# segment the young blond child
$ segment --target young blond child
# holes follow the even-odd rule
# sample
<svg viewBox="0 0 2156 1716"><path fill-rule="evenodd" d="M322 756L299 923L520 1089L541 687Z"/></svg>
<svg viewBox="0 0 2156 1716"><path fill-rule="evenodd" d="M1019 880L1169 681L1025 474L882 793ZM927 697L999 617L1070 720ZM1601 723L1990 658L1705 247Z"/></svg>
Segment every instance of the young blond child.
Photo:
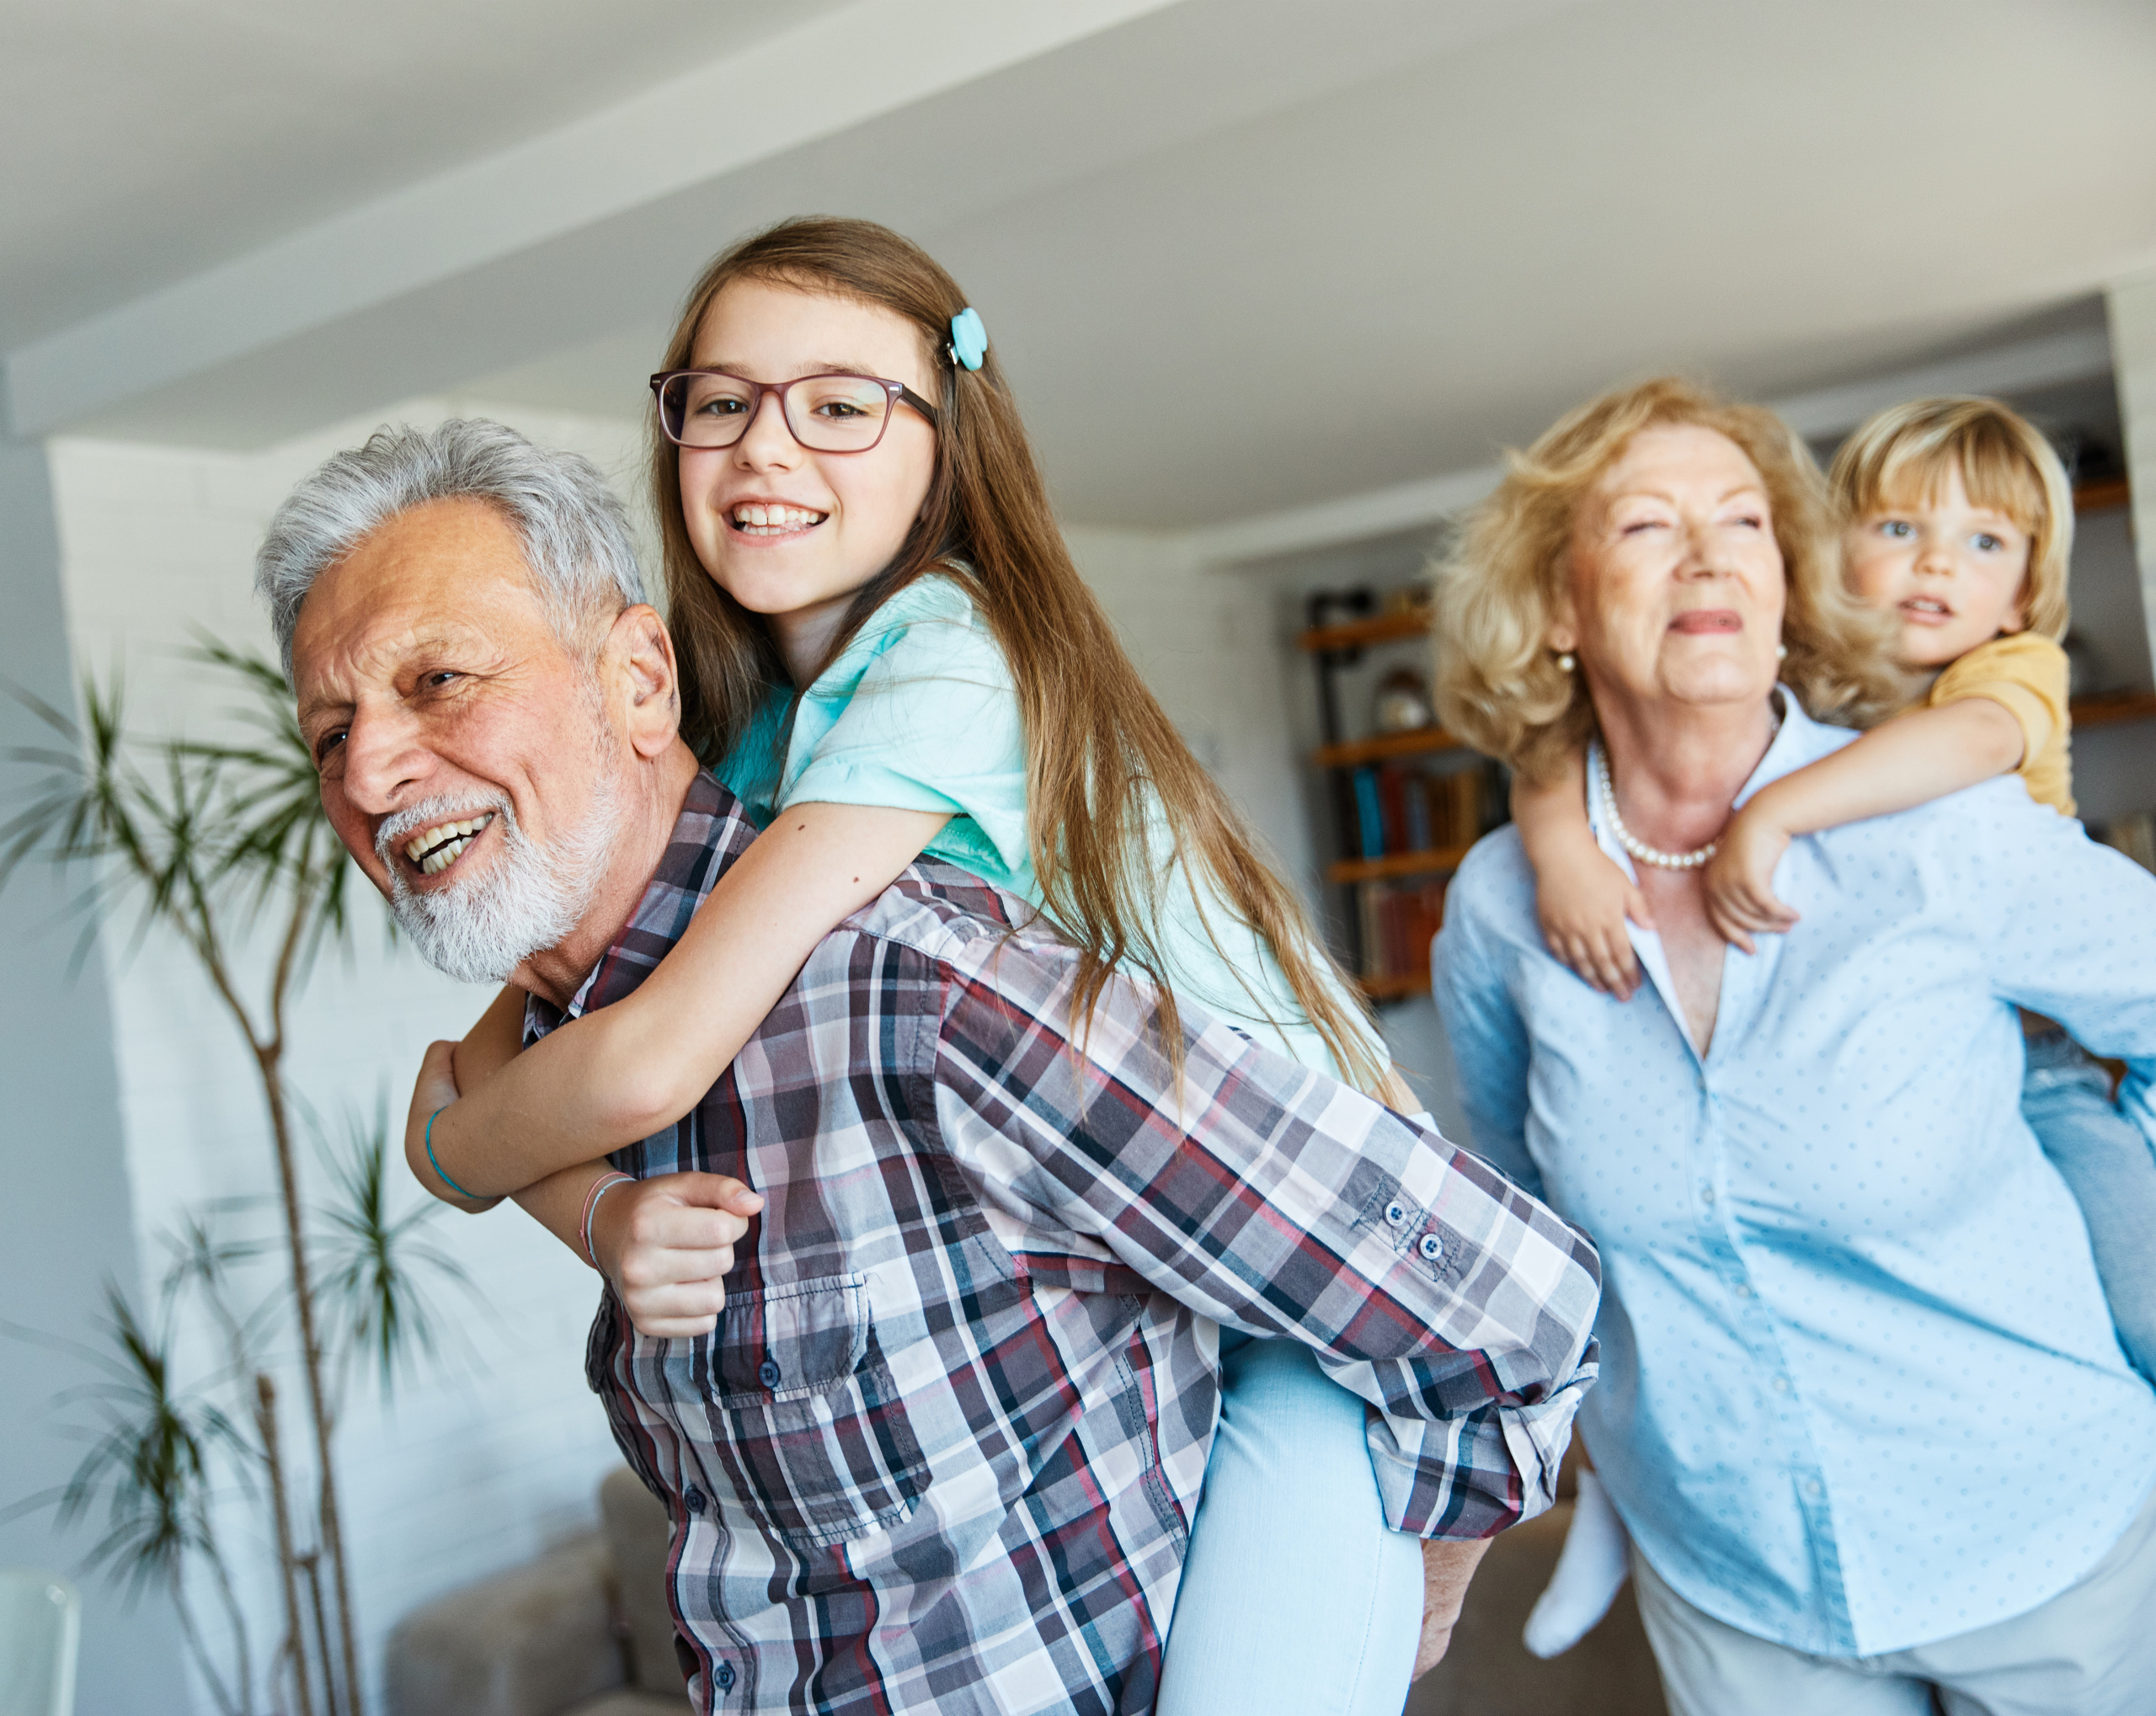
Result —
<svg viewBox="0 0 2156 1716"><path fill-rule="evenodd" d="M1898 618L1901 664L1929 685L1913 706L1834 754L1762 787L1729 821L1703 877L1709 918L1728 941L1750 954L1757 935L1793 931L1800 915L1772 892L1774 869L1793 838L1919 805L2007 773L2018 774L2033 799L2073 816L2068 747L2067 577L2073 520L2070 486L2055 453L2031 424L1994 400L1950 397L1916 401L1876 414L1844 444L1828 479L1845 520L1845 575L1861 598ZM2142 1373L2156 1378L2156 1156L2113 1105L2106 1074L2052 1021L2027 1016L2023 1116L2081 1206L2123 1348ZM1638 889L1595 842L1584 814L1584 760L1577 758L1556 781L1516 786L1513 807L1538 882L1538 914L1550 951L1592 986L1628 1000L1641 980L1625 922L1653 928ZM1585 1495L1558 1573L1529 1623L1529 1644L1545 1655L1566 1648L1599 1617L1623 1578L1621 1525Z"/></svg>

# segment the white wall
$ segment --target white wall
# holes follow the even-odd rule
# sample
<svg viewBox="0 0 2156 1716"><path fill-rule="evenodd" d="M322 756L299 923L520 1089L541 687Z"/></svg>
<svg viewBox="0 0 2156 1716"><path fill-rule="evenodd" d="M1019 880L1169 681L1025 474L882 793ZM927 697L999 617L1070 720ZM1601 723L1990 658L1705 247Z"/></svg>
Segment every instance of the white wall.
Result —
<svg viewBox="0 0 2156 1716"><path fill-rule="evenodd" d="M596 1294L595 1278L552 1239L507 1206L477 1219L444 1210L432 1232L484 1286L488 1309L474 1312L451 1292L440 1302L462 1316L470 1356L424 1376L384 1410L366 1382L356 1386L339 1444L342 1502L370 1680L378 1679L383 1635L402 1614L430 1596L527 1557L594 1522L595 1484L617 1458L600 1409L583 1383L582 1348ZM219 691L181 657L196 626L228 642L270 649L268 628L250 591L252 557L268 515L293 483L330 450L362 439L372 420L246 456L63 440L51 447L62 558L76 658L102 674L124 662L132 712L146 730L207 733L219 725ZM155 938L131 955L121 936L106 937L129 1174L147 1277L160 1268L157 1236L183 1208L210 1199L268 1193L275 1182L266 1123L243 1042L184 949ZM324 958L291 1022L291 1076L327 1118L371 1104L386 1086L397 1135L421 1049L434 1037L459 1035L486 998L436 973L411 952L385 950L380 909L366 889L351 963ZM536 438L586 451L633 494L639 454L633 425L541 416L526 411L511 418ZM278 1633L266 1544L247 1544L258 1658ZM286 1449L305 1448L298 1377L285 1379ZM419 423L477 408L459 401L419 401L392 416ZM226 1516L243 1543L253 1516L237 1505ZM398 1169L397 1191L403 1205L423 1201Z"/></svg>
<svg viewBox="0 0 2156 1716"><path fill-rule="evenodd" d="M114 1018L101 963L74 968L80 919L67 909L76 887L34 866L12 878L0 909L0 1091L6 1094L0 1143L8 1193L0 1200L0 1316L13 1327L0 1349L0 1564L77 1576L83 1595L83 1649L77 1707L87 1716L149 1708L180 1673L181 1646L175 1614L162 1590L132 1605L107 1582L80 1577L77 1569L105 1528L101 1511L63 1533L50 1508L13 1505L66 1485L87 1450L77 1428L95 1421L95 1398L83 1392L106 1378L83 1352L51 1345L49 1337L87 1335L109 1284L131 1296L139 1282L121 1114L115 1087ZM64 708L72 678L49 464L44 448L0 440L0 589L7 593L7 625L0 630L0 681ZM49 744L53 735L13 698L0 698L0 748ZM22 772L8 770L9 794L24 784Z"/></svg>
<svg viewBox="0 0 2156 1716"><path fill-rule="evenodd" d="M1203 565L1183 541L1172 535L1074 527L1065 534L1081 573L1099 596L1142 674L1196 754L1248 817L1290 874L1307 882L1313 862L1309 833L1295 777L1290 712L1281 691L1293 653L1280 632L1270 593L1245 578Z"/></svg>

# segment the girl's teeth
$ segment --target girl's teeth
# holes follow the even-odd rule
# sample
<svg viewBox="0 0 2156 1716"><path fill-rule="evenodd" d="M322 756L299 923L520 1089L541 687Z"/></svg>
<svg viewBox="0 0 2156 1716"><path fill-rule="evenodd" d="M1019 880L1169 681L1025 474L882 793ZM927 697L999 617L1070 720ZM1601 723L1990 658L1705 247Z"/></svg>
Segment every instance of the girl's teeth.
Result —
<svg viewBox="0 0 2156 1716"><path fill-rule="evenodd" d="M777 534L805 528L821 522L824 514L792 507L745 504L736 509L734 518L736 527L748 533Z"/></svg>

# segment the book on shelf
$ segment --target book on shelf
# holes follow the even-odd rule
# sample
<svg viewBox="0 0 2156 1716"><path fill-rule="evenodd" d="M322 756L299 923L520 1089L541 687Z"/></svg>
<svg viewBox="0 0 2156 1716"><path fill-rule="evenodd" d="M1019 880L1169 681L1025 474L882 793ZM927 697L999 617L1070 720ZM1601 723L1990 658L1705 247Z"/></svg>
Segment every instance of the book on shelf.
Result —
<svg viewBox="0 0 2156 1716"><path fill-rule="evenodd" d="M1368 982L1422 975L1428 971L1431 943L1441 924L1446 881L1443 878L1425 882L1383 882L1365 884L1357 891L1362 954L1360 977Z"/></svg>
<svg viewBox="0 0 2156 1716"><path fill-rule="evenodd" d="M1365 766L1356 769L1353 779L1359 840L1359 856L1367 860L1383 856L1385 852L1381 799L1376 769Z"/></svg>
<svg viewBox="0 0 2156 1716"><path fill-rule="evenodd" d="M1485 829L1486 770L1478 767L1434 772L1399 762L1357 767L1353 775L1355 823L1353 855L1366 861L1404 854L1460 849L1472 845Z"/></svg>

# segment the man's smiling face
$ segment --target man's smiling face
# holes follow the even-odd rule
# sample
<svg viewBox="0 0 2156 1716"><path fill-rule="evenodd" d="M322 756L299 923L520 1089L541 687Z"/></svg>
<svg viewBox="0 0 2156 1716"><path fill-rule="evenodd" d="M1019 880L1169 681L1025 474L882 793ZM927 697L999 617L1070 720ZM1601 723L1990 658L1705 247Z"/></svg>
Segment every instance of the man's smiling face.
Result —
<svg viewBox="0 0 2156 1716"><path fill-rule="evenodd" d="M315 583L301 609L292 644L300 725L319 770L324 811L342 839L433 962L467 980L498 980L568 930L589 899L611 833L619 745L591 674L560 639L528 568L520 535L498 510L477 500L440 500L416 507L378 528Z"/></svg>

